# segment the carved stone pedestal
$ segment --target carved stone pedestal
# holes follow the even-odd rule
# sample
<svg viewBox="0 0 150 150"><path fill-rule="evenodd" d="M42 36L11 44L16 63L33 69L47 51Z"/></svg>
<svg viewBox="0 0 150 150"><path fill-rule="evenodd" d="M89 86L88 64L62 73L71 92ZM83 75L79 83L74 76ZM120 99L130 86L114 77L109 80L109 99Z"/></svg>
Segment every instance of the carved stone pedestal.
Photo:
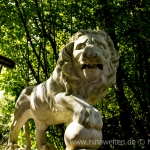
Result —
<svg viewBox="0 0 150 150"><path fill-rule="evenodd" d="M99 131L93 128L87 128L80 124L76 122L71 122L73 123L69 124L65 132L64 137L65 142L66 146L66 150L96 150L100 147L102 140L102 132L101 130Z"/></svg>

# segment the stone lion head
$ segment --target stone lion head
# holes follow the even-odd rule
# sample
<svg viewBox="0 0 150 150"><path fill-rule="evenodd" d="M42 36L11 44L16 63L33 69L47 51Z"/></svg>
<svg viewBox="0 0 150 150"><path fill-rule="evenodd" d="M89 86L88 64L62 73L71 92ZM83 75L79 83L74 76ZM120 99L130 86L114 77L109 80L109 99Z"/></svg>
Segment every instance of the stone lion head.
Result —
<svg viewBox="0 0 150 150"><path fill-rule="evenodd" d="M106 92L107 89L116 82L116 76L117 68L119 64L119 55L115 48L111 39L103 30L96 31L90 30L81 30L72 36L67 43L67 44L62 50L60 53L57 66L57 71L59 79L60 84L64 86L65 89L68 94L74 94L78 95L82 97L91 103L94 104L103 97L105 96Z"/></svg>

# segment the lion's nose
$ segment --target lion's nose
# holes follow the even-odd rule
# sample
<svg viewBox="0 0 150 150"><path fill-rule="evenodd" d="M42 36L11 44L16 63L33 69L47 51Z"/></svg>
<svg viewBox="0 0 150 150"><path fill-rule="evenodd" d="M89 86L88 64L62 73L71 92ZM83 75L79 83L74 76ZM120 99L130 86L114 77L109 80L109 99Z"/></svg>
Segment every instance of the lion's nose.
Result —
<svg viewBox="0 0 150 150"><path fill-rule="evenodd" d="M89 59L92 60L95 58L96 58L97 54L94 47L92 46L88 46L90 47L86 47L84 51L84 56Z"/></svg>
<svg viewBox="0 0 150 150"><path fill-rule="evenodd" d="M85 56L90 59L92 59L96 57L97 55L97 53L95 52L89 52L89 51L85 53Z"/></svg>

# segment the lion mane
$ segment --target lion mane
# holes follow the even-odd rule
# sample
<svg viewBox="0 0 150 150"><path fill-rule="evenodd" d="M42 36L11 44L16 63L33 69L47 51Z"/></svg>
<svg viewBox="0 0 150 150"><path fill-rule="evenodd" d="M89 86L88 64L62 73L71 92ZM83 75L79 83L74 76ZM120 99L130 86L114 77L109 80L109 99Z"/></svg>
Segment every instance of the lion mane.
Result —
<svg viewBox="0 0 150 150"><path fill-rule="evenodd" d="M59 79L59 82L64 86L66 91L69 95L72 94L77 94L81 96L86 99L88 99L89 96L92 99L94 100L90 101L90 104L94 104L105 96L106 94L107 89L116 82L116 74L119 63L119 55L116 49L115 48L113 43L110 37L105 31L101 30L96 31L90 30L81 30L75 34L68 40L67 44L61 51L59 55L59 57L56 68ZM101 36L107 43L109 47L109 52L110 50L111 56L109 66L107 70L105 71L104 75L93 81L88 82L81 79L79 77L73 68L74 68L73 63L72 65L73 54L72 56L74 46L74 42L79 39L79 37L87 34L97 34ZM80 68L79 71L81 71Z"/></svg>

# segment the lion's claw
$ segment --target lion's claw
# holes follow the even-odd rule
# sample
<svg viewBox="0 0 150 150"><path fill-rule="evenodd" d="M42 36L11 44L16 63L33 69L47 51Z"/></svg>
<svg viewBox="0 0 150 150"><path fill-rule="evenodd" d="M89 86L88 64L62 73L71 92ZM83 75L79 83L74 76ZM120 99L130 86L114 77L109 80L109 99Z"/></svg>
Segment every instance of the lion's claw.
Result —
<svg viewBox="0 0 150 150"><path fill-rule="evenodd" d="M73 121L75 121L79 123L80 124L82 124L85 118L86 111L84 107L83 106L79 106L76 108L78 108L74 113L73 117Z"/></svg>
<svg viewBox="0 0 150 150"><path fill-rule="evenodd" d="M90 128L94 128L98 130L102 130L101 129L103 125L102 118L100 112L92 106L90 107L85 107L81 105L77 106L79 107L75 106L79 109L75 110L73 117L73 121L75 121L81 124L84 124L85 127Z"/></svg>

